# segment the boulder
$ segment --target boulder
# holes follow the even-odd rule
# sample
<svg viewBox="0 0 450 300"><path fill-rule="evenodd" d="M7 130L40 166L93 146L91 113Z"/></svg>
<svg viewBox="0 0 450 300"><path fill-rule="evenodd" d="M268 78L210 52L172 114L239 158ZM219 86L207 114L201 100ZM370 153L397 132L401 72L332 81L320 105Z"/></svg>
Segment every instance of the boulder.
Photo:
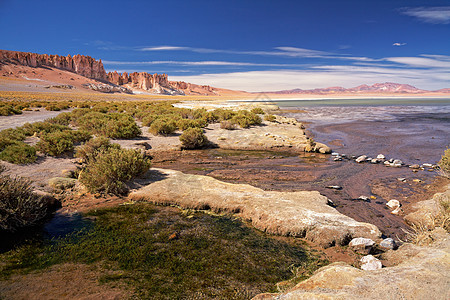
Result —
<svg viewBox="0 0 450 300"><path fill-rule="evenodd" d="M159 169L152 169L148 174L150 183L129 194L130 200L139 201L147 201L167 205L175 205L186 208L212 210L216 212L225 212L234 213L239 217L250 222L256 228L272 234L302 237L315 242L324 247L328 247L335 244L345 244L349 237L362 237L376 239L380 237L381 233L375 225L359 222L342 214L328 204L328 199L318 192L312 191L287 192L267 191L245 184L235 184L223 182L207 176L185 174L178 171Z"/></svg>
<svg viewBox="0 0 450 300"><path fill-rule="evenodd" d="M371 255L367 255L367 256L362 257L360 261L362 264L361 263L361 268L362 270L371 271L377 270L382 268L382 264L380 260Z"/></svg>
<svg viewBox="0 0 450 300"><path fill-rule="evenodd" d="M377 159L382 160L386 159L384 158L386 157L382 154L378 154L380 155L377 155Z"/></svg>
<svg viewBox="0 0 450 300"><path fill-rule="evenodd" d="M355 238L350 241L349 246L353 251L359 253L363 254L367 254L371 252L372 248L375 244L375 242L371 239L359 237L360 238Z"/></svg>

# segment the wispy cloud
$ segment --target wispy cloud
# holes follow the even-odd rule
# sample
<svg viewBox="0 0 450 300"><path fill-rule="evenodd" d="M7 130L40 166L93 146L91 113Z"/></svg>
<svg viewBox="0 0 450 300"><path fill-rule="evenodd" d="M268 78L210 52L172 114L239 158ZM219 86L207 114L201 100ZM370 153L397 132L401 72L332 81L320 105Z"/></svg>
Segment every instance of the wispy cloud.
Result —
<svg viewBox="0 0 450 300"><path fill-rule="evenodd" d="M407 8L403 9L402 12L403 14L417 18L421 21L429 23L438 24L450 24L450 6L443 6L441 7L429 7Z"/></svg>
<svg viewBox="0 0 450 300"><path fill-rule="evenodd" d="M156 47L147 47L139 48L140 51L165 51L182 50L186 50L190 49L189 47L185 47L169 46L158 46Z"/></svg>
<svg viewBox="0 0 450 300"><path fill-rule="evenodd" d="M392 46L403 46L407 44L408 43L401 43L397 42L392 44L394 45Z"/></svg>
<svg viewBox="0 0 450 300"><path fill-rule="evenodd" d="M109 61L107 60L102 62L105 65L131 65L135 66L154 65L158 65L162 64L169 65L195 66L249 66L272 67L293 67L308 66L303 64L282 64L260 63L239 62L221 61L143 61L139 62L125 61Z"/></svg>
<svg viewBox="0 0 450 300"><path fill-rule="evenodd" d="M387 61L405 65L409 67L430 68L438 68L436 69L445 68L450 68L450 57L446 56L438 55L440 56L432 55L422 55L422 57L392 57L384 58L385 61Z"/></svg>

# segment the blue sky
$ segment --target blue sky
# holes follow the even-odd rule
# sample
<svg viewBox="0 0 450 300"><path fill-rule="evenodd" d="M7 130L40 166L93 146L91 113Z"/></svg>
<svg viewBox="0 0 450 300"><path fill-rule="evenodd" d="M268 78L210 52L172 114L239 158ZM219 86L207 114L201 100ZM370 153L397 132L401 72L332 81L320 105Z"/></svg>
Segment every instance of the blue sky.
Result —
<svg viewBox="0 0 450 300"><path fill-rule="evenodd" d="M291 1L240 0L214 1L210 0L108 1L0 0L0 49L64 55L77 53L103 59L106 70L131 71L144 71L152 73L167 73L170 80L180 80L219 87L252 91L268 91L298 88L305 89L334 86L352 87L357 85L388 81L411 84L424 89L450 88L450 1L420 0L329 0Z"/></svg>

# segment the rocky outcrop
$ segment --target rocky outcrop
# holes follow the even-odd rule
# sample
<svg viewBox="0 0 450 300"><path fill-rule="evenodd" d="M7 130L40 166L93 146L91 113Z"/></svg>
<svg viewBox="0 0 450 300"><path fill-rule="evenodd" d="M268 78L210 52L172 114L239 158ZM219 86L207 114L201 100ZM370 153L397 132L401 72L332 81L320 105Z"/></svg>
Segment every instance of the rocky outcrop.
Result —
<svg viewBox="0 0 450 300"><path fill-rule="evenodd" d="M151 182L131 193L128 198L137 201L147 201L167 205L176 205L186 208L212 210L216 212L226 212L233 213L245 220L249 221L257 229L273 234L289 236L304 237L321 245L327 247L337 244L345 244L353 237L362 237L378 239L381 234L377 227L371 224L358 222L340 213L334 208L328 205L328 199L314 191L286 192L267 191L245 184L233 184L220 181L208 176L192 175L177 171L158 169L154 169L147 175Z"/></svg>
<svg viewBox="0 0 450 300"><path fill-rule="evenodd" d="M126 88L110 84L96 83L86 83L88 84L83 84L82 86L88 89L104 93L114 93L118 92L123 93L132 94L132 91Z"/></svg>
<svg viewBox="0 0 450 300"><path fill-rule="evenodd" d="M126 73L118 73L116 71L107 73L107 80L112 83L116 85L122 86L123 85L132 89L137 89L141 90L148 91L160 94L177 95L183 95L184 93L173 86L171 84L168 80L167 74L151 74L144 72L134 72L130 74Z"/></svg>
<svg viewBox="0 0 450 300"><path fill-rule="evenodd" d="M106 80L106 73L101 60L96 61L93 57L78 54L73 56L69 55L65 56L32 53L26 52L18 52L14 51L0 50L0 63L9 63L22 65L32 67L40 67L45 66L52 67L73 72L91 79Z"/></svg>
<svg viewBox="0 0 450 300"><path fill-rule="evenodd" d="M208 85L198 85L181 81L171 81L170 84L177 89L183 91L185 94L190 95L219 95L220 93L214 88Z"/></svg>
<svg viewBox="0 0 450 300"><path fill-rule="evenodd" d="M301 282L289 291L279 294L263 294L256 296L253 300L273 299L381 299L450 299L450 292L449 288L450 282L450 239L449 234L444 232L439 233L439 241L430 246L422 247L411 244L405 244L396 251L390 251L400 258L400 263L396 266L378 269L372 267L365 271L340 262L334 263L320 269L310 278Z"/></svg>

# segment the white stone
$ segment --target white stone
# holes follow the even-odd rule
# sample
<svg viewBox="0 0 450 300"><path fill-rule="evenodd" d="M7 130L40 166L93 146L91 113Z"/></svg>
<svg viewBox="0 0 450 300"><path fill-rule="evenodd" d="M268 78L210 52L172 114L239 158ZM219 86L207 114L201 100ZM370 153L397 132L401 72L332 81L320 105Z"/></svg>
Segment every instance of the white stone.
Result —
<svg viewBox="0 0 450 300"><path fill-rule="evenodd" d="M386 203L386 206L393 210L396 209L401 206L400 202L398 200L394 199L391 200Z"/></svg>
<svg viewBox="0 0 450 300"><path fill-rule="evenodd" d="M367 158L367 156L366 155L362 155L360 156L356 159L356 160L357 163L361 163L365 161Z"/></svg>
<svg viewBox="0 0 450 300"><path fill-rule="evenodd" d="M394 249L395 247L395 241L391 238L387 238L385 239L380 243L380 247L387 249Z"/></svg>
<svg viewBox="0 0 450 300"><path fill-rule="evenodd" d="M362 257L360 261L361 261L362 265L361 264L361 269L368 271L370 271L377 270L382 268L382 264L380 260L371 255L367 255L367 256Z"/></svg>
<svg viewBox="0 0 450 300"><path fill-rule="evenodd" d="M374 245L376 243L371 239L367 238L363 238L361 237L359 238L354 238L350 241L349 246L356 246L363 245L367 247L370 247Z"/></svg>
<svg viewBox="0 0 450 300"><path fill-rule="evenodd" d="M382 154L378 154L380 155L377 155L377 159L384 160L385 158L386 157Z"/></svg>
<svg viewBox="0 0 450 300"><path fill-rule="evenodd" d="M339 153L335 152L331 153L332 156L339 156Z"/></svg>

